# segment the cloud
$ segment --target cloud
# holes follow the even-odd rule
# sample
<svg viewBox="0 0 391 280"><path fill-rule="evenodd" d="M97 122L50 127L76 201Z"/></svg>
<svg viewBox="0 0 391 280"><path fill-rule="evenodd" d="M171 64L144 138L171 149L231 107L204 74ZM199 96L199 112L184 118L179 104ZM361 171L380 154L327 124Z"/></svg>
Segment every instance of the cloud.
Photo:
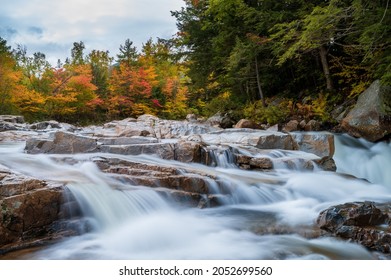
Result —
<svg viewBox="0 0 391 280"><path fill-rule="evenodd" d="M0 36L5 38L6 39L10 39L18 33L19 32L15 29L10 27L0 27Z"/></svg>
<svg viewBox="0 0 391 280"><path fill-rule="evenodd" d="M5 37L13 47L17 44L26 45L29 53L40 51L46 54L52 64L59 58L63 60L69 55L73 42L83 41L87 48L87 52L93 49L109 50L112 56L116 54L120 45L128 38L133 41L138 48L151 37L154 38L158 37L167 38L176 33L175 19L171 17L170 11L180 9L184 0L70 0L64 1L42 0L12 0L2 4L0 12L0 36Z"/></svg>

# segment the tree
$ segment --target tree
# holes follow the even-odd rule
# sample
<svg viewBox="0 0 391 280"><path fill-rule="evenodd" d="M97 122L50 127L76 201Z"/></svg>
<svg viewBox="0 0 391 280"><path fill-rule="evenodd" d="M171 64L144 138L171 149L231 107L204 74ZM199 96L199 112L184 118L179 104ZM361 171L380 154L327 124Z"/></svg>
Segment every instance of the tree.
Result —
<svg viewBox="0 0 391 280"><path fill-rule="evenodd" d="M134 45L133 47L133 43L130 39L126 39L124 45L120 45L119 51L121 52L118 54L117 55L117 62L120 63L125 63L129 65L129 66L134 64L137 62L138 56L137 48Z"/></svg>
<svg viewBox="0 0 391 280"><path fill-rule="evenodd" d="M43 105L45 101L41 94L31 88L28 88L23 81L24 74L18 66L14 56L4 39L0 38L0 112L3 114L13 114L11 113L23 114L27 120L31 120L42 115Z"/></svg>
<svg viewBox="0 0 391 280"><path fill-rule="evenodd" d="M41 78L49 84L48 89L44 94L46 99L45 104L45 110L48 118L52 118L60 121L75 122L82 122L95 117L95 107L102 103L95 92L97 88L92 82L92 75L90 65L67 65L63 68L54 68L50 71L45 72L45 75Z"/></svg>
<svg viewBox="0 0 391 280"><path fill-rule="evenodd" d="M362 61L358 61L354 59L357 63L361 63L372 60L372 63L381 61L378 55L382 56L390 44L390 20L386 18L389 1L378 1L373 2L361 0L347 1L332 0L327 3L323 3L316 6L308 13L301 14L293 20L289 22L278 24L271 30L275 33L271 36L275 42L274 47L275 52L278 56L278 64L281 65L289 60L298 60L305 54L316 51L319 55L326 83L326 89L330 90L334 89L329 63L330 51L337 50L333 55L334 58L340 56L346 57L353 56L361 56Z"/></svg>
<svg viewBox="0 0 391 280"><path fill-rule="evenodd" d="M110 69L113 58L109 56L109 51L92 50L90 54L87 57L87 63L90 65L92 73L92 82L97 88L96 93L103 99L107 98L108 92L108 84L110 73Z"/></svg>
<svg viewBox="0 0 391 280"><path fill-rule="evenodd" d="M73 47L71 50L71 64L80 65L81 65L85 64L85 60L84 55L85 45L83 41L79 41L81 42L75 42L73 43Z"/></svg>
<svg viewBox="0 0 391 280"><path fill-rule="evenodd" d="M11 101L12 94L18 89L16 88L20 78L20 74L15 72L16 62L12 56L11 49L7 44L6 40L0 37L0 112L3 114L10 114L14 112L15 108Z"/></svg>

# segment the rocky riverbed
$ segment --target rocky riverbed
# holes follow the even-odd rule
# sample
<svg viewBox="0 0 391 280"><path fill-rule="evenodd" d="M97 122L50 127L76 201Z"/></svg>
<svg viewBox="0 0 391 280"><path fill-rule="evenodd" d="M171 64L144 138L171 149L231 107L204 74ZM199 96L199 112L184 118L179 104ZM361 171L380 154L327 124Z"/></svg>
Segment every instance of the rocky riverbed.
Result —
<svg viewBox="0 0 391 280"><path fill-rule="evenodd" d="M266 185L275 188L282 180L275 176L276 170L291 170L309 174L316 172L334 173L337 168L333 159L335 148L334 134L326 132L289 132L244 128L222 128L211 123L199 122L191 118L186 121L163 120L148 114L137 118L110 122L100 126L78 127L53 121L30 124L25 123L21 116L1 116L0 121L0 145L9 145L8 160L0 163L0 203L2 211L0 218L0 254L56 241L66 236L76 235L85 230L71 226L66 222L84 215L78 203L68 190L68 186L74 179L64 176L68 167L83 162L90 162L115 182L112 186L119 190L132 186L143 186L151 189L161 196L180 205L202 209L225 206L235 199L233 192L238 187L223 178L223 170L239 170L237 178L250 186ZM294 233L311 238L333 235L340 238L360 243L368 248L385 254L389 253L389 207L385 204L377 205L370 202L358 202L329 208L321 212L318 219L304 229L273 222L270 226L251 226L254 232L261 235L273 233L281 234ZM51 176L42 176L46 165L41 165L26 174L18 170L21 165L35 165L35 155L46 154L51 160L64 166L64 170L50 170ZM25 156L23 161L11 151L16 148L23 148ZM258 222L266 224L275 219L270 215Z"/></svg>

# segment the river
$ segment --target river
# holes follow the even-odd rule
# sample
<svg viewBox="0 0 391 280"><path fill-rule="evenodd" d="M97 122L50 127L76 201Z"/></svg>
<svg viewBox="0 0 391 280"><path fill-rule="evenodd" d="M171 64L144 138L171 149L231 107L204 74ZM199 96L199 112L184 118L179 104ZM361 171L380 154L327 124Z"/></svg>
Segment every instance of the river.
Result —
<svg viewBox="0 0 391 280"><path fill-rule="evenodd" d="M385 142L375 144L342 135L336 137L336 150L334 158L337 165L337 172L327 172L316 169L312 171L289 169L279 165L275 171L262 172L241 170L232 165L230 155L219 155L216 167L168 161L147 156L124 156L105 154L55 155L30 155L23 153L23 144L0 144L0 163L16 171L42 179L64 183L80 205L83 216L74 221L80 228L79 235L68 238L23 257L30 259L371 259L375 256L361 246L334 238L321 236L313 224L320 211L330 206L347 202L367 200L381 202L391 201L391 174L385 171L391 166L391 144ZM174 166L185 173L189 170L211 175L224 185L224 193L219 202L221 206L202 209L186 207L150 188L121 182L102 171L90 160L99 156L120 158L143 163L151 163L162 166ZM209 188L217 195L222 191L213 180L209 180ZM72 157L72 163L63 159Z"/></svg>

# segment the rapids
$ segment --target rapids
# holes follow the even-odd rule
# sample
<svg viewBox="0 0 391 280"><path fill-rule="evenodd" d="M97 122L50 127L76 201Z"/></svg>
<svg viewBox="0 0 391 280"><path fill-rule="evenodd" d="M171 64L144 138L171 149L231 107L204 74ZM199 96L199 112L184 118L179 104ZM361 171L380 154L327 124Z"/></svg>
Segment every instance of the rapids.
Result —
<svg viewBox="0 0 391 280"><path fill-rule="evenodd" d="M86 224L87 229L76 236L66 238L62 241L24 257L31 259L373 259L373 255L362 246L329 237L321 237L313 225L320 211L332 205L348 202L369 200L380 202L391 201L391 174L384 171L391 167L391 143L375 144L341 135L336 138L336 152L334 158L337 164L337 172L307 171L279 166L273 171L263 172L241 170L234 166L230 153L224 152L214 155L215 166L174 162L143 155L129 156L105 154L53 155L31 155L23 153L24 144L0 144L0 163L15 171L42 179L64 183L79 204L83 217L77 222ZM222 193L219 207L203 209L185 207L152 188L124 183L100 171L91 159L101 157L111 157L143 163L175 167L184 174L194 171L200 174L207 174L223 183L223 189L218 188L214 180L208 178L209 188L216 195Z"/></svg>

